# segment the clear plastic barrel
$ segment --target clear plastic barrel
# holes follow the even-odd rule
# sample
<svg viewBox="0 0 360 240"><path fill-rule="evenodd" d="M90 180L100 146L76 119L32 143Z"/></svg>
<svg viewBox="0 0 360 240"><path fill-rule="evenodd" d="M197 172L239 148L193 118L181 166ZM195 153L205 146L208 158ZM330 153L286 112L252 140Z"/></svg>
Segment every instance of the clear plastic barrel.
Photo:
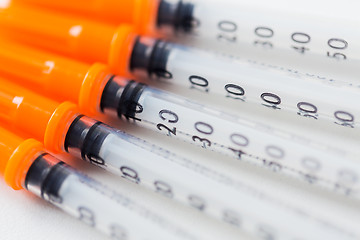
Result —
<svg viewBox="0 0 360 240"><path fill-rule="evenodd" d="M50 202L69 214L77 218L86 224L104 233L114 239L187 239L191 240L196 239L209 239L205 236L194 235L191 229L183 229L183 226L179 226L176 218L170 219L160 213L146 207L141 204L142 200L134 199L125 192L120 189L116 192L96 181L78 173L73 169L49 155L45 154L36 159L28 171L26 178L25 187L30 191Z"/></svg>
<svg viewBox="0 0 360 240"><path fill-rule="evenodd" d="M226 173L206 165L199 164L194 160L184 159L175 155L168 151L134 137L108 127L86 117L79 117L73 124L69 131L67 138L67 150L72 153L80 152L84 159L92 163L121 176L137 184L143 185L169 198L174 199L216 218L233 225L255 236L259 234L259 227L270 230L265 232L270 236L276 239L288 239L292 237L301 235L306 239L311 239L314 235L327 236L331 227L323 226L324 216L314 216L309 212L307 216L298 213L308 210L303 208L295 207L288 208L279 203L268 201L264 201L252 192L241 187L241 182L226 175ZM295 226L304 224L313 229L310 233L304 233ZM332 233L338 236L348 237L346 231L342 230ZM273 222L271 217L276 214L278 221ZM263 215L258 215L259 210Z"/></svg>
<svg viewBox="0 0 360 240"><path fill-rule="evenodd" d="M173 0L163 0L158 15L160 28L172 29L174 41L209 50L215 50L237 56L247 56L273 64L279 64L285 67L305 70L322 75L334 77L348 77L355 81L358 77L358 66L360 58L360 40L355 30L359 27L359 18L356 10L359 6L356 0L345 4L334 4L324 1L313 2L309 0L303 1L300 5L295 1L286 1L278 0L269 2L265 1L241 1L227 0L220 2L213 0L191 0L187 1ZM181 12L179 17L171 19L163 17L172 12Z"/></svg>
<svg viewBox="0 0 360 240"><path fill-rule="evenodd" d="M198 50L164 42L146 41L140 38L135 46L132 58L132 68L135 74L141 74L141 70L146 70L150 77L169 84L168 89L181 87L195 93L207 95L219 99L230 99L239 104L251 103L272 109L277 112L288 112L303 118L326 121L334 123L334 128L341 126L352 128L357 128L360 124L360 111L356 104L360 99L360 88L354 85L338 86L326 84L322 81L298 74L292 71L280 71L259 66L250 61L242 61L228 58ZM143 52L146 50L153 53L146 56ZM140 62L139 57L147 59Z"/></svg>
<svg viewBox="0 0 360 240"><path fill-rule="evenodd" d="M254 163L263 166L294 176L299 179L322 185L328 188L351 196L358 197L359 189L359 169L356 152L348 151L343 151L340 146L331 146L306 138L274 128L265 124L253 122L237 115L232 115L191 101L176 95L148 87L140 83L119 81L115 77L108 85L103 96L108 95L113 97L103 97L103 102L106 106L103 110L109 109L117 111L118 116L133 120L138 124L172 137L181 139L207 149L223 153L239 160L249 160Z"/></svg>

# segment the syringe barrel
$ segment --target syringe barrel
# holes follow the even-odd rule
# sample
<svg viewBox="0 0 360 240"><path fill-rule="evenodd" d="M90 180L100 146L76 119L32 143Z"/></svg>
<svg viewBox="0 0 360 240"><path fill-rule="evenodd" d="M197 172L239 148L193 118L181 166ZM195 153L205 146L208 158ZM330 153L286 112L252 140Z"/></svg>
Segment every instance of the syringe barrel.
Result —
<svg viewBox="0 0 360 240"><path fill-rule="evenodd" d="M145 237L152 239L192 239L181 235L179 232L186 231L180 228L170 220L160 214L153 212L140 204L135 200L128 196L119 188L119 193L115 192L98 182L77 172L69 166L48 154L42 154L32 164L27 173L24 185L26 189L40 197L50 202L69 214L75 217L89 226L101 231L111 237L119 239L141 239ZM162 221L167 221L166 227L158 223ZM152 218L158 218L160 221L153 221ZM141 227L141 231L137 230ZM147 216L144 212L147 212Z"/></svg>
<svg viewBox="0 0 360 240"><path fill-rule="evenodd" d="M252 162L264 166L275 166L278 170L306 181L307 177L311 177L320 184L332 189L340 187L356 193L359 186L358 178L360 174L353 153L341 152L334 146L317 143L294 134L282 131L251 122L244 117L229 114L191 101L185 98L149 87L137 82L116 80L116 76L105 89L103 97L109 95L103 103L103 111L111 110L116 112L118 116L130 119L140 125L168 135L174 138L178 138L212 150L224 153L238 159L248 156ZM339 162L339 158L344 159Z"/></svg>
<svg viewBox="0 0 360 240"><path fill-rule="evenodd" d="M131 182L145 186L165 196L195 208L218 219L235 226L240 227L251 234L258 234L256 227L265 223L273 230L267 234L276 236L280 239L286 239L294 234L306 237L312 234L304 234L295 226L306 224L310 224L319 235L326 236L328 228L320 227L319 222L309 223L310 219L299 214L296 207L287 212L281 204L263 201L249 192L243 192L236 187L242 184L229 177L219 178L219 176L226 176L226 173L189 159L184 159L156 146L135 137L113 129L96 121L84 116L79 116L70 127L66 139L66 149L72 154L80 155L84 160L121 176ZM217 191L209 191L203 186L210 186ZM259 219L257 212L268 213ZM274 222L270 221L275 214L278 220ZM287 226L286 231L282 230ZM237 202L242 202L241 206Z"/></svg>
<svg viewBox="0 0 360 240"><path fill-rule="evenodd" d="M181 89L185 91L189 91L206 96L212 96L220 100L231 100L236 104L251 103L280 112L288 112L300 117L334 123L333 127L337 129L338 125L351 128L357 128L359 124L360 112L354 103L360 100L358 88L354 86L341 88L329 85L307 76L298 76L291 70L280 71L258 67L248 61L233 59L183 46L159 41L152 41L145 37L136 39L129 67L135 75L145 75L155 80L168 83L168 88Z"/></svg>
<svg viewBox="0 0 360 240"><path fill-rule="evenodd" d="M96 181L78 172L44 150L44 146L38 141L31 139L26 140L0 127L0 175L4 176L6 183L15 190L26 189L56 206L90 226L116 239L163 239L186 240L207 239L214 234L224 235L228 239L238 239L242 233L226 226L219 227L219 223L190 210L140 189L132 192L134 186L119 179L118 188L116 192ZM196 229L189 222L189 216L196 218L195 222L199 224ZM165 204L167 204L179 210L162 211ZM208 233L207 229L213 229L214 223L218 227L212 234Z"/></svg>
<svg viewBox="0 0 360 240"><path fill-rule="evenodd" d="M263 2L259 1L247 1L225 0L220 3L215 0L188 0L180 1L164 0L174 5L179 2L192 7L192 14L188 17L192 20L191 30L187 31L180 30L172 37L177 42L211 51L221 52L233 57L247 57L253 60L257 60L270 66L276 65L286 69L291 69L326 78L338 80L343 78L347 81L351 81L354 84L358 83L358 73L357 68L360 58L359 36L352 30L357 28L359 20L356 10L358 6L356 2L350 2L339 8L335 5L330 5L323 11L326 1L319 1L315 2L308 0L303 1L301 7L294 8L295 1L285 5L282 1ZM176 29L174 23L172 29Z"/></svg>

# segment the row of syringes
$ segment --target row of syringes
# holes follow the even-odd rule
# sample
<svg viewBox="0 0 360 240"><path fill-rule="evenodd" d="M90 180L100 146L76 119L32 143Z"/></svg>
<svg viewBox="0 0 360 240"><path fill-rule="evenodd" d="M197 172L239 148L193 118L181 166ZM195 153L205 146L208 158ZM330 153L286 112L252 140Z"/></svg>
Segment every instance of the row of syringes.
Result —
<svg viewBox="0 0 360 240"><path fill-rule="evenodd" d="M80 110L70 103L59 104L40 96L4 79L0 81L1 122L14 130L24 132L45 143L45 147L54 152L67 152L91 163L162 194L199 209L207 202L210 206L205 213L229 223L243 222L241 229L252 236L262 239L291 239L300 236L304 239L311 239L315 236L333 239L355 239L360 235L354 224L356 217L344 218L340 225L336 220L336 215L329 217L325 210L314 212L300 204L283 204L273 196L262 199L253 191L241 188L241 178L233 178L209 165L202 166L193 161L179 157L168 151L109 127L82 114L110 113L129 120L139 125L229 156L261 165L276 167L281 172L299 179L314 182L328 189L358 198L360 172L357 161L358 151L342 152L337 150L341 147L321 144L294 134L250 121L236 113L229 114L164 91L158 90L131 80L126 77L147 77L203 94L231 99L240 103L260 104L275 111L292 111L300 116L322 121L334 121L334 128L341 127L358 128L358 111L355 104L358 97L356 86L342 87L329 86L305 77L300 78L274 71L254 68L251 64L225 58L209 53L137 35L136 29L128 25L122 25L118 28L85 20L62 16L23 6L14 1L0 12L0 20L3 36L19 43L2 40L0 48L0 72L4 77L59 101L69 100L77 103ZM112 236L115 231L132 239L150 238L191 239L215 239L215 233L192 228L181 221L161 220L150 222L165 216L156 216L132 202L127 205L139 215L127 213L133 221L126 222L131 233L124 233L122 225L106 217L115 209L119 209L118 216L122 214L124 197L105 189L102 185L82 176L45 154L37 154L40 150L6 159L3 172L8 182L17 181L15 188L25 188ZM109 64L109 68L102 64L85 64L26 46L22 43L47 50L90 63L101 62ZM8 156L21 144L18 139L13 149L6 149ZM224 231L229 235L226 239L239 238L235 233ZM82 206L84 198L94 200L89 202L90 207ZM142 232L134 230L136 226L146 226ZM103 198L104 204L97 206L98 198ZM30 155L28 161L21 162L24 155ZM3 140L7 146L9 136ZM95 225L95 215L100 223ZM125 77L112 74L119 73ZM144 223L136 225L137 221Z"/></svg>
<svg viewBox="0 0 360 240"><path fill-rule="evenodd" d="M264 108L270 108L280 113L284 108L283 103L291 102L298 108L296 116L306 117L313 121L333 118L334 123L333 128L343 127L356 128L355 103L357 99L356 89L341 89L331 86L326 86L314 81L306 82L302 79L288 77L260 71L254 68L224 58L220 59L210 54L146 38L139 38L128 25L121 25L118 29L83 20L82 25L75 19L67 18L65 22L62 17L14 6L4 11L18 21L13 23L5 18L2 24L9 27L15 24L17 29L5 33L12 39L21 36L21 32L26 30L26 42L35 44L89 62L102 61L109 56L109 64L115 72L130 72L136 75L158 75L169 78L169 84L178 88L188 82L190 90L208 94L212 94L213 85L227 93L224 97L240 102L247 101L247 97L241 95L248 92L258 96ZM285 172L302 179L308 179L336 190L340 189L347 194L356 195L359 176L356 166L358 153L357 149L345 152L341 151L342 146L335 147L330 144L320 144L308 138L302 138L296 134L285 132L248 121L243 117L239 118L237 113L231 115L199 105L193 104L185 99L171 96L163 92L154 91L140 84L123 81L116 77L100 82L95 97L81 98L79 104L88 107L90 101L92 108L101 111L115 110L118 116L127 118L173 137L180 137L195 144L230 155L238 159L246 154L255 160L251 161L263 165L274 165ZM40 74L55 71L57 62L44 56L36 64L23 60L22 56L26 50L15 46L10 49L9 44L4 43L3 54L5 58L16 58L2 64L4 72L24 78L12 65L13 61L26 67L30 64L40 67ZM33 82L39 82L39 76L33 76L28 86L38 88L43 83L43 92L59 96L61 100L67 100L74 82L70 77L67 87L64 80L50 87L46 81L55 82L46 77L35 86ZM27 30L25 23L17 14L24 16L36 14L37 18L33 20L32 31ZM82 80L78 80L77 86L72 93L71 100L77 102L79 96L90 96L80 90ZM249 79L249 89L241 87L234 82L237 74ZM271 91L258 91L267 84L273 89L284 89L285 99ZM300 92L313 98L319 95L316 106L307 99L303 100L293 92ZM230 84L222 84L221 74L233 80ZM328 118L320 118L319 112L323 109L328 112ZM67 29L58 33L52 33L54 25L58 29ZM291 81L291 92L287 88L286 81ZM83 73L80 79L87 74L87 69L82 69ZM80 29L77 36L74 36L75 29ZM197 69L193 76L189 69ZM79 79L78 70L74 69L74 73ZM206 70L210 76L202 75ZM326 97L331 93L337 97ZM101 28L102 35L96 35ZM46 38L53 39L46 44ZM37 41L38 37L43 38L41 42ZM338 106L330 101L339 102ZM26 24L31 24L30 20L26 20ZM76 39L79 44L72 44ZM245 71L237 73L240 68ZM257 80L259 84L252 86ZM103 49L109 49L109 54ZM219 131L226 126L225 131ZM351 105L355 107L349 111Z"/></svg>

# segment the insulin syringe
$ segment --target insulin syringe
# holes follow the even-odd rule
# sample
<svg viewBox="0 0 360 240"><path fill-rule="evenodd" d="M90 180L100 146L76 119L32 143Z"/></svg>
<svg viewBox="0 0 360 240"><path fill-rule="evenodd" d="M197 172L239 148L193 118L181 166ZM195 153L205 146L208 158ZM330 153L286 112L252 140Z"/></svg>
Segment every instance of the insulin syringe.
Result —
<svg viewBox="0 0 360 240"><path fill-rule="evenodd" d="M167 134L172 137L178 137L184 140L206 148L224 153L238 159L246 160L272 169L289 174L303 180L322 185L335 191L356 197L358 193L358 167L356 159L352 159L349 153L338 154L336 148L327 147L288 133L279 132L275 129L250 122L192 102L184 98L148 87L142 84L127 80L113 74L105 65L99 64L88 65L27 47L7 42L0 42L0 73L10 77L16 81L43 94L61 101L69 100L78 103L82 112L92 115L103 112L111 114L115 112L120 118L125 117L153 130ZM311 146L303 145L303 141ZM310 145L316 145L315 149ZM19 67L23 71L18 71ZM345 160L349 158L353 160Z"/></svg>
<svg viewBox="0 0 360 240"><path fill-rule="evenodd" d="M219 99L230 99L239 104L248 102L279 111L291 112L301 117L332 122L336 125L352 128L359 127L360 111L356 104L360 99L360 89L352 87L336 87L305 77L295 76L288 72L284 72L267 69L262 69L249 62L230 59L201 51L168 43L141 38L136 41L131 59L130 67L136 76L148 73L148 77L164 82L175 88L181 86L197 93L215 97Z"/></svg>
<svg viewBox="0 0 360 240"><path fill-rule="evenodd" d="M202 165L190 160L180 158L161 148L106 126L102 123L85 116L79 114L73 104L66 102L60 105L53 101L35 94L14 84L0 80L0 90L1 122L18 131L23 131L39 139L44 139L45 147L55 153L65 151L75 156L79 156L89 162L136 183L141 184L157 192L196 208L200 209L204 200L209 203L206 213L232 224L240 222L237 214L241 215L242 229L255 236L266 234L278 239L288 239L299 235L306 239L311 239L317 235L329 238L333 237L351 239L358 234L350 232L354 228L345 223L345 229L331 227L334 223L329 225L329 221L320 214L315 216L310 211L305 215L300 213L307 212L306 209L295 207L272 201L263 201L257 193L252 190L243 191L242 184L238 180L227 177L225 173L211 167ZM310 231L305 232L298 228L299 224ZM217 191L209 191L206 186L211 187ZM271 221L276 214L277 222ZM259 228L268 230L262 230L259 234ZM263 215L259 216L259 210Z"/></svg>
<svg viewBox="0 0 360 240"><path fill-rule="evenodd" d="M26 9L15 5L0 11L0 25L2 34L8 38L66 55L76 59L92 63L97 61L109 64L115 73L128 74L129 71L136 76L144 76L157 79L175 88L180 87L220 98L231 98L239 104L250 102L279 111L288 111L300 117L304 117L315 120L324 120L333 122L334 127L341 126L355 128L359 125L360 111L356 104L359 100L359 89L350 87L337 88L305 77L300 78L281 72L272 71L256 68L251 63L231 60L201 51L144 37L139 37L134 33L134 29L124 25L117 28L89 21L72 18L31 9Z"/></svg>
<svg viewBox="0 0 360 240"><path fill-rule="evenodd" d="M358 29L358 15L355 9L359 7L356 1L340 5L333 4L326 1L302 1L302 5L294 8L296 1L249 1L224 0L220 2L216 0L147 0L127 1L105 0L100 4L94 0L90 1L79 0L76 4L69 0L62 1L58 0L51 1L37 0L19 0L21 2L79 16L112 24L131 23L135 25L138 32L144 34L164 34L176 40L193 46L222 51L237 55L261 55L271 62L277 57L287 62L291 62L300 67L305 65L311 69L315 63L317 67L316 71L322 70L322 74L331 72L349 76L357 77L357 67L360 56L359 38L354 29Z"/></svg>
<svg viewBox="0 0 360 240"><path fill-rule="evenodd" d="M134 240L145 239L186 239L190 240L199 239L212 239L206 232L196 232L190 223L185 229L183 223L189 220L179 215L175 218L171 218L160 211L148 208L143 202L152 195L143 194L143 198L134 199L126 191L119 189L115 192L102 184L78 172L61 161L45 152L41 143L32 139L24 140L5 130L0 127L0 172L4 177L8 185L17 190L25 189L49 202L88 225L104 233L113 239L130 239ZM227 233L217 223L217 229L232 239L239 239Z"/></svg>

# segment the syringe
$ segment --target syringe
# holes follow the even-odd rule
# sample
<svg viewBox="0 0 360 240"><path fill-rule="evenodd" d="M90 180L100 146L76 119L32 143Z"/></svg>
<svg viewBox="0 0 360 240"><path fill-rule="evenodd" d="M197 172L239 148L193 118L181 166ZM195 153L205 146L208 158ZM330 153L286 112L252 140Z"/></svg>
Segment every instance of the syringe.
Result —
<svg viewBox="0 0 360 240"><path fill-rule="evenodd" d="M199 93L223 99L230 99L239 104L248 103L257 104L277 111L291 112L301 117L332 122L337 125L352 128L359 127L360 112L355 103L360 100L360 88L346 87L341 88L334 86L326 85L321 82L304 77L292 76L290 73L266 69L257 68L250 62L234 60L201 51L163 42L153 41L145 38L141 38L136 41L131 59L130 67L136 75L148 73L149 77L164 82L175 88L181 86L185 89L190 89Z"/></svg>
<svg viewBox="0 0 360 240"><path fill-rule="evenodd" d="M245 1L225 0L220 3L215 0L165 0L160 3L157 14L158 26L172 29L172 35L175 35L174 39L193 46L225 52L239 56L247 55L249 57L254 55L271 63L278 61L283 63L298 67L303 67L324 73L347 76L357 77L357 68L360 58L359 36L352 30L357 28L359 20L358 15L353 9L358 8L358 3L354 1L340 6L324 1L302 1L301 6L295 7L296 1L281 1L276 0L271 2L263 1ZM187 8L186 18L173 17L177 11L184 12ZM177 26L187 26L181 28Z"/></svg>
<svg viewBox="0 0 360 240"><path fill-rule="evenodd" d="M67 102L59 105L48 99L37 95L4 80L0 80L0 98L1 108L0 120L15 129L20 130L44 140L46 147L54 152L66 151L89 162L134 182L148 187L161 194L200 209L202 208L204 201L208 202L206 213L232 224L238 223L240 214L243 229L251 234L259 236L259 227L272 230L260 231L280 239L287 239L291 237L302 235L306 239L312 239L314 233L329 238L334 236L352 239L353 233L347 233L352 229L342 230L336 229L330 234L332 228L322 223L328 220L318 216L312 216L311 211L307 215L299 214L308 210L296 207L286 208L280 204L269 201L264 201L252 190L243 191L238 180L227 177L225 173L211 167L202 165L190 160L180 158L163 149L131 136L106 126L102 123L77 113L75 106ZM305 226L312 231L305 232L300 231L299 225ZM203 186L210 186L217 189L216 191L209 191ZM265 216L259 217L258 212L260 208ZM277 217L277 222L271 221L275 213ZM289 228L289 221L294 221ZM241 201L241 206L237 203Z"/></svg>
<svg viewBox="0 0 360 240"><path fill-rule="evenodd" d="M339 6L323 1L302 1L302 5L295 8L297 1L273 1L269 3L265 1L245 1L225 0L220 3L215 0L140 0L128 2L121 2L114 0L106 0L101 2L80 0L75 4L68 0L63 1L59 0L50 1L38 0L20 0L19 2L67 13L113 24L128 23L134 24L138 32L144 34L164 33L175 40L198 47L222 51L241 56L245 54L259 55L274 64L274 58L280 58L285 63L291 62L293 65L313 68L314 62L321 74L330 72L357 76L357 67L360 57L360 50L359 39L353 29L357 29L359 19L356 10L359 6L356 1Z"/></svg>
<svg viewBox="0 0 360 240"><path fill-rule="evenodd" d="M339 88L304 78L300 79L281 72L273 72L256 68L252 64L229 60L212 54L144 37L138 37L130 27L124 25L118 28L103 25L84 20L73 19L29 9L24 9L15 5L3 10L0 14L0 24L3 35L17 41L43 48L91 63L98 61L106 63L117 73L126 74L130 71L137 76L144 76L157 79L175 87L181 87L208 94L214 94L214 97L233 99L241 104L245 102L252 102L279 111L289 111L301 117L306 117L314 120L321 119L333 122L335 126L343 126L353 128L359 126L360 112L355 103L359 101L359 89L353 88Z"/></svg>
<svg viewBox="0 0 360 240"><path fill-rule="evenodd" d="M337 153L337 149L319 144L288 133L284 133L267 126L250 122L245 119L229 115L192 102L179 96L157 90L135 82L113 75L106 66L100 64L88 65L12 43L6 42L0 42L0 73L9 77L43 94L61 101L70 100L78 103L82 112L93 115L100 111L112 115L113 111L121 118L131 119L141 125L173 137L177 137L206 148L224 153L238 159L246 160L256 164L294 176L301 180L321 185L341 193L355 197L359 197L358 186L359 186L357 161L348 153ZM353 159L340 161L339 159Z"/></svg>
<svg viewBox="0 0 360 240"><path fill-rule="evenodd" d="M0 173L9 185L16 190L25 189L49 202L88 225L104 233L113 239L190 239L208 239L213 235L208 235L206 231L200 234L196 232L190 223L184 229L184 225L189 220L177 214L177 218L170 218L161 212L150 209L143 204L146 199L153 196L144 194L143 198L135 199L121 189L115 192L102 184L80 173L46 152L41 143L32 139L24 140L0 127ZM234 240L242 235L234 236L228 234L218 224L216 229Z"/></svg>

